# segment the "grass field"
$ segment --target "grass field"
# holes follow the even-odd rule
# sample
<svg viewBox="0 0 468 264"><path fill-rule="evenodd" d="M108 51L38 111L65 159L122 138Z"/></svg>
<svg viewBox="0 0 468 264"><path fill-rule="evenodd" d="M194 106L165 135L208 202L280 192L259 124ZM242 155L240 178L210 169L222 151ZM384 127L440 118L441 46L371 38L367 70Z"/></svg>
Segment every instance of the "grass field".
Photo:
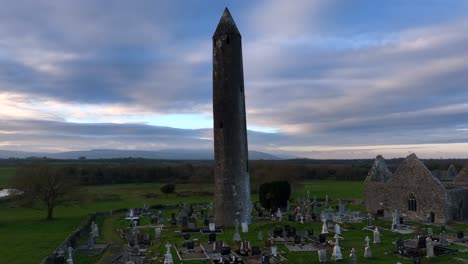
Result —
<svg viewBox="0 0 468 264"><path fill-rule="evenodd" d="M71 203L65 206L58 207L55 214L56 219L52 221L45 221L45 209L29 209L16 206L10 202L0 202L0 263L37 263L52 252L86 217L91 212L134 207L142 207L144 203L149 205L164 204L194 203L212 201L212 185L200 185L182 184L176 186L176 191L179 195L173 194L166 196L159 191L161 184L124 184L120 185L96 186L84 187L81 191L82 202ZM363 182L327 181L306 181L300 190L293 193L293 197L305 197L308 190L311 197L315 196L319 199L323 199L327 195L332 199L340 198L345 199L361 199L363 192ZM360 257L360 263L389 263L383 255L393 245L386 243L373 248L373 252L380 257L369 260L362 260L364 240L360 225L351 228L342 244L344 248L343 254L348 255L351 247L355 247ZM114 232L116 226L122 225L123 215L114 215L100 220L102 224L101 229L102 241L111 242L117 242L121 239ZM289 263L318 263L317 255L309 253L300 253L289 256ZM245 238L251 240L255 244L261 244L256 238L257 230L270 230L277 224L269 221L251 226L252 232ZM100 258L94 257L77 256L76 263L93 263ZM446 263L453 262L451 256L426 263ZM383 240L395 240L395 234L383 231ZM231 229L219 238L228 241L232 239L233 230ZM152 250L163 253L165 241L154 246ZM0 176L3 179L9 177L9 170L4 170ZM321 228L320 222L311 225L316 232ZM168 240L175 239L165 232L164 238ZM294 223L299 231L305 226ZM106 256L104 256L99 263L106 263ZM459 226L463 228L468 233L467 227ZM180 242L176 239L172 242Z"/></svg>
<svg viewBox="0 0 468 264"><path fill-rule="evenodd" d="M0 189L7 188L9 187L9 182L12 176L14 176L15 172L16 172L16 168L6 167L0 167Z"/></svg>

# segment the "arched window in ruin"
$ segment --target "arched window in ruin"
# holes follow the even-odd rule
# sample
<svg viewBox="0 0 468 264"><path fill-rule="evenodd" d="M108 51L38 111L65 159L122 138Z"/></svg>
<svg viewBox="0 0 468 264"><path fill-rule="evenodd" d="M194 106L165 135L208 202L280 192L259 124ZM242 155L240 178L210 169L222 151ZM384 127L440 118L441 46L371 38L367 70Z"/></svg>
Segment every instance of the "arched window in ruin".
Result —
<svg viewBox="0 0 468 264"><path fill-rule="evenodd" d="M408 200L408 211L412 211L416 212L417 210L417 204L416 199L413 194L411 194Z"/></svg>

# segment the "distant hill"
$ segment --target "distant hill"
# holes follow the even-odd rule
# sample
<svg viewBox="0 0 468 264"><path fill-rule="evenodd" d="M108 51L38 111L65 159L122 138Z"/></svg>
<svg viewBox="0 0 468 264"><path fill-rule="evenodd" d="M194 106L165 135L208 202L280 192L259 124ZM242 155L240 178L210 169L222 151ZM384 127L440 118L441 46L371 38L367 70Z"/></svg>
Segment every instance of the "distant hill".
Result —
<svg viewBox="0 0 468 264"><path fill-rule="evenodd" d="M214 159L213 150L205 149L194 150L190 149L170 149L155 151L133 150L96 149L91 150L75 151L52 153L28 152L5 150L0 150L0 159L15 158L46 157L53 159L77 159L81 157L86 157L86 159L103 159L126 158L130 157L134 158L157 159L180 160L210 160ZM280 157L267 153L256 151L249 151L249 160L280 160Z"/></svg>

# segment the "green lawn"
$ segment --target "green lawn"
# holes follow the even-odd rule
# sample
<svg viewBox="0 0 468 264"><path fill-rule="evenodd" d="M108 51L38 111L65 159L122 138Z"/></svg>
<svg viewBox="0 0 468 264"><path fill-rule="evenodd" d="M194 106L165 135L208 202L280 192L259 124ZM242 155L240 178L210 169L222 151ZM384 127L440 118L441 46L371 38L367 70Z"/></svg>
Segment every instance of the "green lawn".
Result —
<svg viewBox="0 0 468 264"><path fill-rule="evenodd" d="M12 176L14 176L15 172L16 172L16 168L10 167L0 167L0 189L7 188L9 187L9 182Z"/></svg>
<svg viewBox="0 0 468 264"><path fill-rule="evenodd" d="M48 255L74 230L78 227L88 214L92 212L134 207L143 207L144 202L149 205L158 204L177 204L181 202L187 202L188 197L178 197L173 194L166 196L159 191L161 184L123 184L125 185L97 186L86 187L82 189L81 194L83 201L79 203L58 207L55 212L56 219L52 221L44 221L46 212L42 209L31 209L18 207L8 202L0 202L0 248L0 263L35 263L39 262ZM199 186L187 185L177 185L177 191L188 194L194 190L198 192L206 189ZM211 200L212 196L191 196L190 202L199 202ZM161 198L146 198L147 194L157 195Z"/></svg>

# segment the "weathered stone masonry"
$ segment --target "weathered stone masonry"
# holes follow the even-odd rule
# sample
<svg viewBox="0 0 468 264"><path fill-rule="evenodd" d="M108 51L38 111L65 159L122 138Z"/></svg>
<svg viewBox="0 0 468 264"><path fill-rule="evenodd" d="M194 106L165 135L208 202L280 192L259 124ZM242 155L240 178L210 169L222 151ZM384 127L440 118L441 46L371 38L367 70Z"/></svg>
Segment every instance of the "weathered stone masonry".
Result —
<svg viewBox="0 0 468 264"><path fill-rule="evenodd" d="M452 220L468 220L468 206L464 200L468 202L468 191L467 184L458 183L454 181L448 182L442 182L430 172L415 154L411 154L399 165L394 174L390 172L385 164L383 157L377 156L373 166L369 172L368 176L365 181L365 202L368 212L378 215L391 216L392 212L396 209L407 219L420 222L426 222L445 223Z"/></svg>

